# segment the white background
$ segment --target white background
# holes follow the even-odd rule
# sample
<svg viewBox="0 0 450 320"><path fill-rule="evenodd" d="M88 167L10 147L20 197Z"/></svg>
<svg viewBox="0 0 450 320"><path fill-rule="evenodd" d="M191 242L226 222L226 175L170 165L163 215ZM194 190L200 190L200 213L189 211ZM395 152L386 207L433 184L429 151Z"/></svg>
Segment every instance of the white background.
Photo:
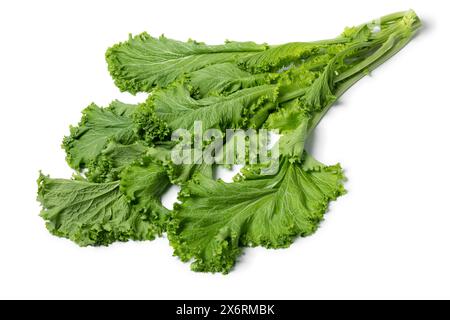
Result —
<svg viewBox="0 0 450 320"><path fill-rule="evenodd" d="M0 207L0 298L155 298L159 299L232 298L276 299L329 298L450 298L450 277L449 142L450 132L449 73L449 6L447 1L241 1L43 1L0 1L0 140L1 144ZM334 37L347 25L358 24L385 14L412 8L424 19L424 31L399 54L352 88L329 113L317 129L312 154L329 165L338 162L346 169L348 194L334 202L320 229L311 237L299 240L286 250L247 249L234 270L228 276L194 273L174 256L165 237L152 242L114 244L107 248L80 248L69 241L50 236L38 214L41 209L36 201L36 180L39 168L55 177L70 177L71 171L66 164L60 145L62 137L68 133L68 125L78 123L81 110L91 102L106 105L115 98L128 102L142 101L145 97L121 93L115 88L107 70L103 55L108 46L127 39L128 33L148 32L181 40L192 38L210 43L219 43L226 39L274 43L311 40Z"/></svg>

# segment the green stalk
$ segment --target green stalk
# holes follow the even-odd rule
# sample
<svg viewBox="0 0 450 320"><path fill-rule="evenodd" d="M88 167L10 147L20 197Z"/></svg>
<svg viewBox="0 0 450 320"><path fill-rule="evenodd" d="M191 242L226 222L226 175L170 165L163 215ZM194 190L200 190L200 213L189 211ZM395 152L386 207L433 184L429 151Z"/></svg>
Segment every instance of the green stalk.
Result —
<svg viewBox="0 0 450 320"><path fill-rule="evenodd" d="M335 94L336 98L338 98L344 94L348 89L361 79L367 75L367 73L372 71L382 64L388 60L397 53L410 42L414 35L416 34L417 30L414 30L409 37L404 38L399 41L388 50L383 50L383 55L377 55L379 59L373 60L371 64L363 68L360 68L359 71L354 73L350 76L348 76L344 82L337 84L337 88ZM335 103L333 102L325 106L323 110L319 113L315 114L311 120L310 125L308 131L308 135L311 133L331 107Z"/></svg>

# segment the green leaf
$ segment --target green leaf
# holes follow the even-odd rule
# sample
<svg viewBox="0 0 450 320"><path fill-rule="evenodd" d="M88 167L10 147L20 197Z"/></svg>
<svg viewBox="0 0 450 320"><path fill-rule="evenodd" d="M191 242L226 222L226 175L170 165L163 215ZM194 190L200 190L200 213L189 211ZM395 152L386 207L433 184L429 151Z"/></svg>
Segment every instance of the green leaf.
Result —
<svg viewBox="0 0 450 320"><path fill-rule="evenodd" d="M170 242L174 249L174 253L184 261L194 260L191 268L196 271L219 272L226 273L230 271L241 251L241 246L263 246L269 248L283 248L289 246L297 236L306 236L312 234L317 228L327 209L329 202L345 192L342 183L344 178L340 165L328 166L320 165L311 170L309 156L305 156L308 167L298 163L291 163L283 158L278 173L272 176L265 176L258 173L247 173L245 180L232 183L226 183L199 175L182 189L182 204L177 205L168 229Z"/></svg>
<svg viewBox="0 0 450 320"><path fill-rule="evenodd" d="M140 240L150 240L161 233L162 229L158 221L153 220L153 218L147 211L135 210L126 197L120 190L119 182L99 183L93 183L80 180L53 179L41 174L38 180L38 198L43 208L40 215L46 222L46 226L51 233L57 236L67 238L81 246L96 245L108 245L115 241Z"/></svg>
<svg viewBox="0 0 450 320"><path fill-rule="evenodd" d="M299 161L303 153L305 144L308 137L308 128L310 117L305 115L299 124L294 130L290 131L285 131L278 142L280 154L288 157L292 161Z"/></svg>
<svg viewBox="0 0 450 320"><path fill-rule="evenodd" d="M214 64L234 61L241 57L245 57L266 49L267 45L259 45L252 42L227 42L222 45L209 45L191 40L184 42L169 39L163 36L155 38L146 33L132 37L126 42L117 44L107 50L106 55L109 71L119 89L132 93L143 92L150 92L155 85L164 87L185 74L205 67Z"/></svg>
<svg viewBox="0 0 450 320"><path fill-rule="evenodd" d="M177 164L173 163L171 156L172 151L175 143L170 143L160 144L148 149L146 154L148 157L159 163L163 165L172 184L183 184L192 178L193 175L200 173L206 176L212 177L213 173L213 165L203 163L195 164L197 163L187 164ZM192 155L192 159L194 159L194 155Z"/></svg>
<svg viewBox="0 0 450 320"><path fill-rule="evenodd" d="M308 89L306 93L301 100L304 107L309 109L312 111L319 111L323 109L326 105L334 102L338 98L334 95L335 89L335 85L334 81L336 65L337 60L334 58L329 61L329 62L325 69Z"/></svg>
<svg viewBox="0 0 450 320"><path fill-rule="evenodd" d="M168 126L164 121L159 118L154 109L154 103L142 103L137 107L136 111L133 116L134 129L139 138L144 141L149 145L153 145L155 143L160 141L164 141L170 134L170 130Z"/></svg>
<svg viewBox="0 0 450 320"><path fill-rule="evenodd" d="M297 42L292 42L281 45L269 47L269 49L250 56L243 57L239 59L238 64L243 68L252 72L274 72L283 67L287 67L291 64L300 63L302 58L308 57L317 52L323 46L309 43Z"/></svg>
<svg viewBox="0 0 450 320"><path fill-rule="evenodd" d="M90 182L105 182L118 180L120 172L126 167L144 156L144 154L150 149L140 141L138 141L132 144L126 145L121 144L115 141L110 141L101 152L97 158L89 163L87 168L88 170L86 175Z"/></svg>
<svg viewBox="0 0 450 320"><path fill-rule="evenodd" d="M172 130L183 128L188 130L192 129L195 121L202 121L203 129L216 128L235 128L242 124L251 114L266 102L274 102L277 97L278 89L277 85L263 85L240 90L234 93L224 97L209 97L198 100L193 99L190 94L189 88L183 84L178 84L165 89L154 91L147 103L153 105L156 114L161 120L165 121Z"/></svg>
<svg viewBox="0 0 450 320"><path fill-rule="evenodd" d="M297 161L301 160L303 153L305 144L308 137L309 130L308 132L311 117L305 110L301 109L298 100L294 100L285 104L282 108L276 112L271 114L266 123L266 127L273 129L279 129L281 134L278 144L280 154L287 157L291 161Z"/></svg>
<svg viewBox="0 0 450 320"><path fill-rule="evenodd" d="M160 199L162 195L170 185L170 182L165 169L162 164L149 157L145 157L144 159L129 166L120 174L120 187L123 193L131 200L135 207L147 211L149 210L156 214L158 219L161 219L167 215L168 210L161 205Z"/></svg>
<svg viewBox="0 0 450 320"><path fill-rule="evenodd" d="M64 137L63 146L67 154L67 162L73 169L80 170L86 167L92 161L94 161L104 148L108 141L112 140L124 144L129 144L134 142L137 138L133 130L133 124L131 115L134 110L135 106L123 104L119 102L113 102L108 108L101 108L94 104L92 104L83 110L82 120L77 127L71 127L70 132L70 136Z"/></svg>
<svg viewBox="0 0 450 320"><path fill-rule="evenodd" d="M252 74L242 70L232 63L224 63L220 64L215 64L191 73L189 77L191 83L200 97L223 95L227 95L235 92L243 88L247 88L269 83L271 79L275 75L267 74Z"/></svg>
<svg viewBox="0 0 450 320"><path fill-rule="evenodd" d="M173 184L183 184L190 180L197 174L201 174L205 176L212 177L213 175L213 170L214 166L212 165L203 163L199 164L180 164L176 165L172 163L168 166L168 173Z"/></svg>
<svg viewBox="0 0 450 320"><path fill-rule="evenodd" d="M136 104L128 104L117 100L113 100L115 101L111 102L107 109L108 109L115 114L119 116L130 117L134 114L136 108Z"/></svg>

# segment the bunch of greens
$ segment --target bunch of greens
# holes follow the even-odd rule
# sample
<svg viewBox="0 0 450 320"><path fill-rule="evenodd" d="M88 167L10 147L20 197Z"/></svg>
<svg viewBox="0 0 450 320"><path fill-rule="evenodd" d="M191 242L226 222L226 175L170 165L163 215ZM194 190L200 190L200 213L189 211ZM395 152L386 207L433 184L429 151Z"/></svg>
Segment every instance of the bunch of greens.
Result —
<svg viewBox="0 0 450 320"><path fill-rule="evenodd" d="M209 45L191 40L180 42L163 37L155 38L145 33L133 37L108 49L106 55L109 70L117 86L124 92L149 92L148 100L140 104L132 105L115 101L105 108L92 104L85 109L80 122L63 141L68 163L76 172L72 179L54 179L41 174L38 180L38 198L43 208L41 213L51 234L70 239L80 245L107 245L115 241L150 240L166 232L175 254L184 261L192 261L191 268L196 271L228 273L245 246L261 246L272 248L287 248L296 237L310 235L316 230L330 202L344 193L342 168L338 165L327 166L314 159L304 148L308 137L331 106L349 87L392 56L409 42L420 27L420 20L413 11L390 14L374 22L346 29L335 39L313 42L294 42L281 45L271 45L228 41L222 45ZM268 175L260 172L270 164L246 165L231 184L213 178L214 165L201 164L183 165L172 163L170 155L175 143L170 140L170 133L179 128L191 129L196 120L202 121L204 127L224 130L228 128L263 128L278 129L281 134L278 144L280 155L278 171ZM180 184L179 203L170 211L161 204L161 195L173 184Z"/></svg>

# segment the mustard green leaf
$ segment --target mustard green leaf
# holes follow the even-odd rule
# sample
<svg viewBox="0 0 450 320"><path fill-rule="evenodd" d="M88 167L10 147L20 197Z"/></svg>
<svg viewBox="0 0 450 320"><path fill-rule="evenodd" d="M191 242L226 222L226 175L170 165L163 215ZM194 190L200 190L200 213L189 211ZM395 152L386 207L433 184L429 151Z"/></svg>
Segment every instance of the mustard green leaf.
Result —
<svg viewBox="0 0 450 320"><path fill-rule="evenodd" d="M239 57L245 57L267 49L267 45L261 45L250 42L233 42L229 41L221 45L209 45L191 40L184 42L169 39L163 36L155 38L146 33L143 33L134 37L130 36L129 40L115 45L107 50L106 55L109 70L116 84L121 90L133 93L142 92L150 92L154 86L164 87L181 77L186 73L197 70L213 64L236 61Z"/></svg>
<svg viewBox="0 0 450 320"><path fill-rule="evenodd" d="M161 233L162 229L158 221L154 221L152 216L146 211L134 209L127 198L120 190L119 182L95 183L79 180L53 179L41 174L38 180L38 198L43 208L40 215L46 222L46 226L51 233L57 236L67 238L81 246L96 245L107 245L117 241L140 240L150 240Z"/></svg>
<svg viewBox="0 0 450 320"><path fill-rule="evenodd" d="M160 199L162 195L170 185L170 181L166 171L162 164L150 157L146 157L128 166L120 175L120 187L122 191L132 202L135 207L148 211L149 210L156 214L158 219L161 219L161 217L167 215L167 210L161 204Z"/></svg>
<svg viewBox="0 0 450 320"><path fill-rule="evenodd" d="M42 205L41 215L51 233L70 239L80 245L106 245L115 241L148 240L166 231L175 254L183 261L192 261L191 268L196 271L228 273L245 247L258 246L281 248L289 246L297 237L310 235L317 229L330 202L345 192L343 186L344 176L340 165L326 166L305 152L305 143L317 125L340 96L353 85L402 49L418 32L422 22L413 11L391 14L355 27L347 28L338 38L313 42L294 42L272 46L250 42L227 42L222 45L208 45L191 40L182 42L161 37L154 38L144 33L108 49L106 56L109 70L118 88L133 94L141 91L151 93L144 103L132 105L115 101L105 109L92 104L84 110L82 120L63 141L69 165L77 171L71 180L49 178L41 174L38 180L38 199ZM225 134L226 129L256 129L262 127L278 130L281 135L268 157L251 150L252 139L244 140L245 159L235 154L231 160L246 164L231 184L214 178L213 169L221 164L220 158L236 148L231 142L236 139ZM201 121L202 130L219 129L210 141L203 139L195 151L182 152L182 160L195 156L189 164L173 157L180 144L169 135L182 127L191 133L197 132L196 121ZM161 204L161 197L171 184L180 184L179 202L171 212ZM202 154L220 161L213 163L196 158ZM249 157L260 160L258 164L249 161Z"/></svg>
<svg viewBox="0 0 450 320"><path fill-rule="evenodd" d="M189 89L183 84L177 84L168 88L154 91L147 103L152 104L158 118L166 122L171 129L175 130L180 128L189 129L193 128L195 121L202 121L203 128L207 129L212 128L235 128L242 124L261 106L266 102L275 102L278 94L278 85L264 85L243 89L224 97L209 97L198 100L192 98Z"/></svg>
<svg viewBox="0 0 450 320"><path fill-rule="evenodd" d="M309 43L296 42L292 42L281 45L269 47L269 49L249 56L241 57L238 62L241 67L254 73L269 72L274 72L283 67L287 67L291 64L298 63L303 59L317 53L322 46Z"/></svg>
<svg viewBox="0 0 450 320"><path fill-rule="evenodd" d="M99 155L109 141L112 140L125 144L133 143L137 138L133 129L133 122L131 116L135 106L114 102L107 108L101 108L94 104L92 104L83 110L82 118L78 126L70 128L70 135L64 138L63 143L63 147L66 151L68 164L74 169L79 170L84 168Z"/></svg>
<svg viewBox="0 0 450 320"><path fill-rule="evenodd" d="M86 175L89 181L96 182L105 182L118 180L120 172L129 165L143 157L149 149L142 141L136 141L135 143L127 145L122 144L115 141L110 141L95 159L88 163Z"/></svg>
<svg viewBox="0 0 450 320"><path fill-rule="evenodd" d="M191 84L198 93L200 97L204 97L212 95L227 95L242 89L270 83L271 79L275 77L274 75L265 73L261 74L254 74L244 71L237 67L237 65L232 63L223 63L209 66L191 73L189 77Z"/></svg>
<svg viewBox="0 0 450 320"><path fill-rule="evenodd" d="M244 246L263 246L269 248L283 248L289 246L296 237L310 235L316 230L327 209L329 202L345 192L342 183L344 178L340 165L330 166L321 165L312 171L298 163L291 163L283 158L278 173L272 177L258 174L248 175L245 180L232 183L226 183L200 175L188 183L182 191L181 204L176 207L169 228L169 239L175 254L185 261L193 260L191 267L194 271L229 273Z"/></svg>

